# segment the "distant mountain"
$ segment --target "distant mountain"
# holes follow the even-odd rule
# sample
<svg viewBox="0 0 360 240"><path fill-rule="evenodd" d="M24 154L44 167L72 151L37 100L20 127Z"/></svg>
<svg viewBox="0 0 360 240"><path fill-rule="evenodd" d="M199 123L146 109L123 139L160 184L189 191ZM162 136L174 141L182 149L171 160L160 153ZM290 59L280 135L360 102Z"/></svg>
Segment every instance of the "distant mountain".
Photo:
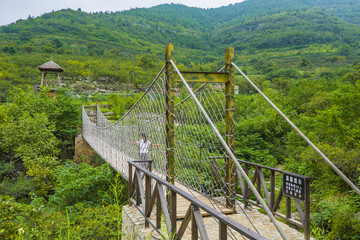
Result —
<svg viewBox="0 0 360 240"><path fill-rule="evenodd" d="M45 14L35 19L20 20L13 24L0 28L1 44L12 44L20 48L30 41L38 51L51 44L51 40L56 38L62 41L65 48L77 54L100 53L116 48L123 52L134 53L144 52L155 45L163 45L172 42L185 48L194 49L212 49L220 44L235 44L243 48L247 46L265 48L342 41L352 45L357 40L359 28L338 20L334 15L351 23L359 24L360 12L360 1L354 0L258 0L248 0L240 3L219 8L206 10L174 4L165 4L147 9L143 8L120 12L88 14L80 11L64 10ZM263 43L261 39L270 39L269 43ZM240 41L244 42L242 44L236 43ZM308 10L314 8L318 10Z"/></svg>
<svg viewBox="0 0 360 240"><path fill-rule="evenodd" d="M26 54L33 56L40 54L35 61L30 61L33 67L44 62L44 56L54 55L65 59L75 59L81 62L93 60L98 61L100 57L103 62L117 58L136 63L135 55L150 55L159 59L163 59L164 46L169 43L175 43L176 59L188 66L193 62L207 63L222 61L224 49L229 46L234 46L237 51L244 51L248 53L284 51L303 49L312 45L326 45L334 49L330 52L335 54L339 48L345 49L347 53L356 53L360 45L360 0L247 0L236 4L213 9L200 9L177 4L165 4L149 8L140 8L119 12L109 12L87 13L77 10L66 9L44 14L40 17L21 20L7 26L0 27L0 64L1 56L10 58L7 62L18 64L15 56L24 59L31 59ZM9 69L0 66L0 80L9 83L9 74L1 72ZM35 71L28 75L18 72L12 78L35 76ZM112 72L105 75L111 78L116 75L115 70L108 70ZM96 76L102 76L105 72L96 72ZM122 75L115 79L123 79ZM355 61L353 56L350 61ZM136 70L126 70L130 72Z"/></svg>
<svg viewBox="0 0 360 240"><path fill-rule="evenodd" d="M305 4L309 7L320 9L324 11L328 12L350 23L360 26L360 1L356 0L299 0L299 2L301 2Z"/></svg>
<svg viewBox="0 0 360 240"><path fill-rule="evenodd" d="M280 48L294 47L298 48L312 44L329 44L337 42L350 45L355 47L359 46L360 31L358 27L346 23L339 19L334 17L326 12L310 9L300 11L286 12L254 18L248 21L241 22L240 24L234 24L219 30L213 38L213 42L220 43L224 45L232 45L241 50L248 49L257 49Z"/></svg>
<svg viewBox="0 0 360 240"><path fill-rule="evenodd" d="M258 34L263 34L260 29L269 30L265 25L272 25L271 29L277 29L276 33L288 31L291 27L296 28L297 35L302 35L302 31L306 30L305 36L322 34L324 30L331 35L339 33L347 34L349 30L356 32L356 28L350 29L348 24L342 23L325 12L331 13L351 23L359 24L360 12L360 1L354 0L300 0L296 1L290 0L249 0L225 7L207 10L187 7L183 5L171 4L165 4L147 9L143 8L120 12L88 14L80 11L64 10L45 14L38 18L25 20L19 20L16 24L0 27L0 33L2 37L1 44L12 43L19 46L31 40L36 48L46 45L48 39L57 38L63 40L66 46L72 46L76 53L85 54L92 42L102 49L117 48L129 52L145 50L153 44L159 44L163 45L169 42L173 42L190 49L205 49L224 42L231 44L231 39L239 38L240 33L239 29L258 29ZM311 37L306 41L300 41L301 44L327 41L319 40L315 37ZM321 25L320 29L312 27L307 28L313 17L317 26ZM273 43L267 44L258 43L259 47L273 47ZM215 41L223 36L228 37L219 42ZM292 43L296 45L300 42L296 38ZM309 11L308 8L316 8L318 11ZM213 42L208 44L210 34ZM336 39L331 37L327 39L332 41ZM246 39L246 36L240 36L241 39ZM262 28L256 28L259 23ZM321 21L322 16L327 20ZM228 30L235 30L234 34ZM269 31L265 31L268 38ZM282 40L288 36L281 36ZM284 44L288 46L292 42ZM314 31L312 35L310 31Z"/></svg>

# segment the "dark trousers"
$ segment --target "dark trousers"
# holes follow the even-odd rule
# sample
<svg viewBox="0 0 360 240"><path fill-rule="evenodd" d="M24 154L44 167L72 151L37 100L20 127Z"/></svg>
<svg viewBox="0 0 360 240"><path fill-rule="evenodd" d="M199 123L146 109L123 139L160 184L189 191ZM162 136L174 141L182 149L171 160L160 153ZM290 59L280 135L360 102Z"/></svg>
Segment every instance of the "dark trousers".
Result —
<svg viewBox="0 0 360 240"><path fill-rule="evenodd" d="M148 159L148 153L140 153L140 160L143 161L147 161ZM148 164L149 163L143 162L141 164L142 167L147 168Z"/></svg>

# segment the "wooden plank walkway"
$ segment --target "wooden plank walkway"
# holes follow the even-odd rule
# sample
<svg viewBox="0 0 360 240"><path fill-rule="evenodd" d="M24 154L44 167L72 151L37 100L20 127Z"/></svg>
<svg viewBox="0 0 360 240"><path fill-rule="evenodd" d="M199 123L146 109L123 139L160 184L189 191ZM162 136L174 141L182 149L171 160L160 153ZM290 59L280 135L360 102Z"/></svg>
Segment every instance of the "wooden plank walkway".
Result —
<svg viewBox="0 0 360 240"><path fill-rule="evenodd" d="M161 238L157 232L150 226L149 228L145 228L144 223L144 218L135 206L129 206L127 205L123 207L123 217L122 230L125 235L140 239L157 240ZM261 213L255 209L246 209L245 211L260 234L270 240L278 240L282 239L281 237L267 215ZM210 240L219 240L219 229L218 223L211 217L204 217L205 226ZM304 234L282 222L278 222L290 240L304 240ZM246 227L254 231L255 230L242 212L237 212L239 213L227 215L232 219L240 223ZM229 235L227 239L241 239L246 240L247 238L232 230L228 230ZM189 224L182 239L185 240L191 240L191 224ZM177 222L177 229L179 229L181 222L179 219ZM125 237L122 239L133 239L129 237ZM163 231L165 234L165 227L163 227ZM154 215L151 220L155 220ZM312 237L311 240L315 240Z"/></svg>
<svg viewBox="0 0 360 240"><path fill-rule="evenodd" d="M209 206L211 206L215 209L223 213L223 214L227 214L234 213L234 210L226 207L226 206L219 201L217 201L208 197L203 194L202 194L197 191L186 186L182 183L178 181L175 181L175 186L203 202ZM183 219L190 205L190 202L186 199L182 197L179 195L177 195L177 218L179 219ZM152 172L163 179L166 179L165 175L154 170ZM209 215L206 211L201 211L201 212L203 216L207 216Z"/></svg>
<svg viewBox="0 0 360 240"><path fill-rule="evenodd" d="M242 211L236 213L231 209L227 208L225 205L215 201L214 199L210 199L204 195L192 189L177 181L176 180L175 185L184 191L217 210L225 214L230 214L229 217L252 230L254 229ZM159 239L153 229L144 227L144 217L139 213L135 207L125 206L127 210L123 212L123 219L125 214L128 224L133 225L134 229L138 229L133 233L137 236L143 235L148 239ZM262 236L265 236L269 239L280 239L279 235L267 216L255 210L247 210L245 212L259 231ZM100 140L100 144L102 144L110 150L107 157L111 159L117 159L114 161L107 161L111 166L122 174L125 179L128 178L127 173L128 173L127 169L128 165L127 161L129 157ZM218 224L213 217L205 217L204 222L210 239L218 239ZM190 202L184 198L178 195L177 198L177 219L183 219L190 205ZM292 239L303 239L303 234L280 222L287 235ZM183 240L191 239L190 227L188 227L184 236ZM154 170L152 172L163 179L166 179L165 175ZM247 239L242 236L238 235L238 233L234 233L233 238L238 239ZM127 224L123 224L123 229L124 233L128 232L130 228L126 228ZM181 221L177 221L177 228L179 228ZM202 211L202 216L207 216L208 214ZM150 219L154 220L155 215L153 214ZM101 154L100 155L105 159L107 158ZM151 185L154 186L155 182Z"/></svg>

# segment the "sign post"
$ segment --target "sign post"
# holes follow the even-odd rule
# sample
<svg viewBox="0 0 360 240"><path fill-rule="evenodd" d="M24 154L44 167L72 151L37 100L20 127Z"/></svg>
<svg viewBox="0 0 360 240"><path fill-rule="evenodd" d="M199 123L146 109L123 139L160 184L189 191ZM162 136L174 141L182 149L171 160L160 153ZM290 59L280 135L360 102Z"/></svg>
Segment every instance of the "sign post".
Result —
<svg viewBox="0 0 360 240"><path fill-rule="evenodd" d="M300 204L298 201L304 202L304 211L303 222L305 239L310 239L310 177L303 176L291 173L285 172L283 174L283 193L287 200L287 208L290 208L290 202L292 197L296 203ZM288 216L288 210L287 213Z"/></svg>

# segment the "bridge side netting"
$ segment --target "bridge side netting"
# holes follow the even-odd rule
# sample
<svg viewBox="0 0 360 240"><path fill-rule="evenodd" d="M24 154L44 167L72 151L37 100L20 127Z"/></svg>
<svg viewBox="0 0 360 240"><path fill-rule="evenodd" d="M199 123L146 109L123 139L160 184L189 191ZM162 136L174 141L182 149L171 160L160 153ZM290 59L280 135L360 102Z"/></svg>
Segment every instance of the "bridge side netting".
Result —
<svg viewBox="0 0 360 240"><path fill-rule="evenodd" d="M224 151L216 136L204 118L194 102L193 98L190 97L176 105L175 110L175 159L176 163L175 172L176 178L190 187L213 198L216 197L222 197L225 190L224 183L225 176L224 173L225 163L223 159L214 159L214 157L224 156ZM205 84L199 88L193 87L197 97L209 115L225 137L225 101L224 86L220 84Z"/></svg>
<svg viewBox="0 0 360 240"><path fill-rule="evenodd" d="M84 138L97 153L115 169L119 171L124 178L128 178L128 160L139 160L139 149L137 142L140 138L140 133L145 133L151 143L149 158L154 161L153 166L157 171L165 173L166 163L165 121L165 101L163 68L158 75L149 88L133 107L119 120L114 123L108 120L101 111L97 107L97 114L96 124L91 122L83 107L83 134Z"/></svg>
<svg viewBox="0 0 360 240"><path fill-rule="evenodd" d="M108 162L115 168L120 171L123 176L127 177L127 160L139 160L139 147L135 144L139 139L141 134L145 133L151 144L149 152L149 159L153 160L153 169L165 175L167 174L166 165L166 134L165 130L166 122L165 116L166 108L164 85L165 87L165 79L161 74L141 98L126 115L115 123L108 120L97 107L97 124L95 125L88 119L85 112L83 117L84 137L93 148ZM194 190L212 197L222 197L225 190L224 159L219 158L213 159L213 157L225 156L221 143L216 140L217 138L197 107L192 98L178 90L175 99L175 138L175 178ZM225 137L225 90L223 84L205 84L201 86L193 85L195 93L204 107Z"/></svg>
<svg viewBox="0 0 360 240"><path fill-rule="evenodd" d="M151 144L149 152L149 159L153 161L153 170L165 177L167 173L166 165L166 120L165 116L166 110L165 73L163 68L147 90L130 110L120 119L114 123L110 122L97 108L97 125L93 124L87 117L85 110L83 108L83 134L85 139L103 159L121 173L123 177L128 178L128 160L139 160L139 147L135 144L139 139L141 134L145 133ZM191 96L190 97L180 82L175 87L175 106L174 111L175 127L175 179L186 186L190 192L197 192L208 198L213 208L223 211L219 204L226 202L225 194L230 188L225 180L225 160L226 152L218 138L206 120ZM225 139L225 84L207 83L201 85L196 83L191 86L200 102ZM240 203L236 208L241 209Z"/></svg>

